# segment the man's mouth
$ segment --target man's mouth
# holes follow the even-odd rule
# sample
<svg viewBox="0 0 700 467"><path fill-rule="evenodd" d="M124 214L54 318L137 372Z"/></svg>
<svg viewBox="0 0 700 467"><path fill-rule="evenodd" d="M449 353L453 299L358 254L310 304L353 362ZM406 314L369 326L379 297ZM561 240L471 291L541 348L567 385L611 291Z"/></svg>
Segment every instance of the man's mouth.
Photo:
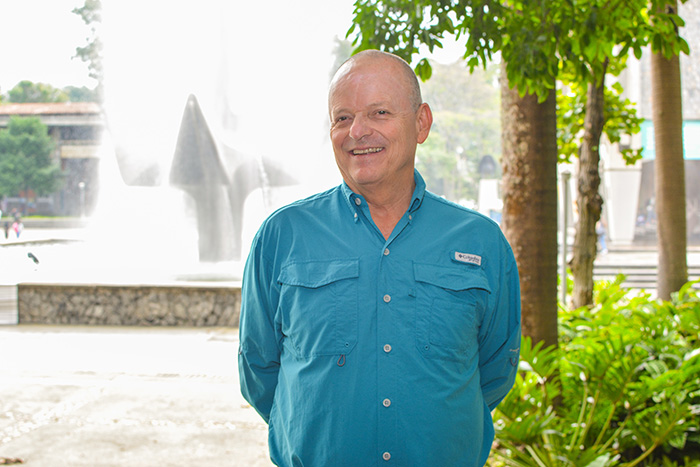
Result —
<svg viewBox="0 0 700 467"><path fill-rule="evenodd" d="M364 155L374 153L376 153L381 151L385 148L379 147L375 148L358 149L352 150L353 155Z"/></svg>

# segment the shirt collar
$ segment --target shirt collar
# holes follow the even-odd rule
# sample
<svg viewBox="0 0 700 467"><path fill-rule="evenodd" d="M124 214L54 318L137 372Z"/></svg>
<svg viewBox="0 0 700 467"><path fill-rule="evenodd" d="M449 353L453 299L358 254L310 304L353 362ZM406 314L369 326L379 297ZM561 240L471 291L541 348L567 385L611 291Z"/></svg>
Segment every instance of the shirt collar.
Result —
<svg viewBox="0 0 700 467"><path fill-rule="evenodd" d="M426 185L424 180L416 168L414 172L415 187L413 195L411 204L409 208L409 212L414 212L419 209L422 203L425 193L426 189Z"/></svg>
<svg viewBox="0 0 700 467"><path fill-rule="evenodd" d="M426 185L424 180L416 168L414 171L414 176L415 186L408 212L412 213L418 210L422 203L426 189ZM351 190L345 181L342 182L341 188L343 195L348 207L357 220L356 211L356 206L355 199L359 198L364 201L362 197Z"/></svg>

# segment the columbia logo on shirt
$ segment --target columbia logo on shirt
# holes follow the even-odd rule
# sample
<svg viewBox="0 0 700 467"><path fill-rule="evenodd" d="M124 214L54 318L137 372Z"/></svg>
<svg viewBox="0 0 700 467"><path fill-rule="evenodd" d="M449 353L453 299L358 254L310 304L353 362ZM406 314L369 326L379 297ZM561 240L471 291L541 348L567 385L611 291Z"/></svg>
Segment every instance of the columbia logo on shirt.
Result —
<svg viewBox="0 0 700 467"><path fill-rule="evenodd" d="M477 255L458 252L455 252L455 260L461 262L472 264L480 266L482 258Z"/></svg>

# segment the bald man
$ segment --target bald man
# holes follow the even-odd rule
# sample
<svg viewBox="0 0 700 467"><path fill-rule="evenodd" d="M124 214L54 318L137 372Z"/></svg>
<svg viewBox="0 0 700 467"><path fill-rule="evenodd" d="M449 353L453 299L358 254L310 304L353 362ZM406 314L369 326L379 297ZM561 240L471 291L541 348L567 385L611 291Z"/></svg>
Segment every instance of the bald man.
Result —
<svg viewBox="0 0 700 467"><path fill-rule="evenodd" d="M375 50L356 54L339 68L331 83L329 93L330 136L336 161L344 182L337 187L277 210L263 223L253 242L243 277L239 361L241 392L269 425L270 459L279 466L484 466L494 435L491 412L512 387L519 357L520 331L520 304L518 274L512 251L497 225L488 218L430 193L414 167L416 147L427 139L433 119L429 106L422 101L419 85L411 66L396 56Z"/></svg>

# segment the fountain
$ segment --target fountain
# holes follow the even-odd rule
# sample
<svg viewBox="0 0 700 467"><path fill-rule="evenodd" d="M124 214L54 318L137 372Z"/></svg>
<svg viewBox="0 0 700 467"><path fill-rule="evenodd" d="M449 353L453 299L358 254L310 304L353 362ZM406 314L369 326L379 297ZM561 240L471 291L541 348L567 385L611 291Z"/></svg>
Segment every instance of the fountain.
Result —
<svg viewBox="0 0 700 467"><path fill-rule="evenodd" d="M248 246L260 223L271 211L294 200L334 185L340 181L328 140L326 92L334 62L332 53L336 38L345 32L352 2L340 6L321 0L308 0L301 5L276 0L263 6L220 0L191 1L153 5L139 3L137 16L131 2L103 1L106 136L100 167L102 173L97 208L81 241L30 247L39 264L27 261L18 287L20 315L26 313L26 321L102 324L146 324L227 325L236 324L239 281ZM311 19L320 15L324 22Z"/></svg>
<svg viewBox="0 0 700 467"><path fill-rule="evenodd" d="M188 99L183 117L170 173L170 184L181 188L189 194L196 204L199 257L199 262L239 261L241 257L243 206L248 195L256 189L262 188L263 192L272 187L297 184L295 179L285 171L280 170L266 158L258 160L246 157L224 144L222 158L195 96L191 95Z"/></svg>

